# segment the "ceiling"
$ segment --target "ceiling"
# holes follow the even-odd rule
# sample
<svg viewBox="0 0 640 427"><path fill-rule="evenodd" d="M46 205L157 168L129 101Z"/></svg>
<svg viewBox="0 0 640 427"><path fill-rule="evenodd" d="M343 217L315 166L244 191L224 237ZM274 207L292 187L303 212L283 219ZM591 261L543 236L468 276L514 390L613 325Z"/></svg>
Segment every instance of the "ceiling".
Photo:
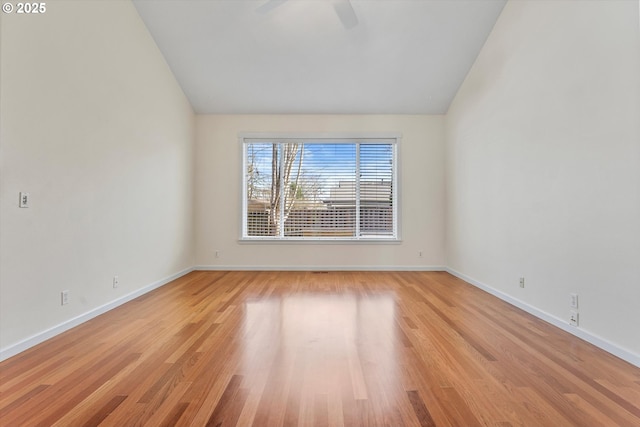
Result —
<svg viewBox="0 0 640 427"><path fill-rule="evenodd" d="M274 7L265 7L267 0L132 0L140 15L197 113L206 114L444 114L478 54L507 0L352 0L351 4L357 17L357 25L350 29L345 28L331 0L287 0Z"/></svg>

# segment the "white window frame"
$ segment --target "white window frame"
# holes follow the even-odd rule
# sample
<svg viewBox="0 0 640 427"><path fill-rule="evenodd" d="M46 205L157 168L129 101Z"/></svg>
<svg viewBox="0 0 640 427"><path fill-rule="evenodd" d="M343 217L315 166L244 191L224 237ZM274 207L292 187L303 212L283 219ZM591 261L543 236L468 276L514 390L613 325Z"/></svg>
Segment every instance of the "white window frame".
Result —
<svg viewBox="0 0 640 427"><path fill-rule="evenodd" d="M238 134L238 139L241 150L241 207L240 211L241 219L239 242L244 243L328 243L332 244L341 243L401 243L401 202L400 167L399 162L401 133L342 133L338 134L330 133L260 133L246 132ZM259 142L274 143L298 142L311 143L380 144L391 144L393 148L393 162L392 166L393 186L393 226L395 234L391 236L359 236L360 232L356 232L356 236L344 237L331 237L247 236L247 179L246 168L247 144ZM357 206L356 211L356 227L360 227L360 213ZM359 207L359 194L357 194L356 202ZM359 162L355 163L359 168Z"/></svg>

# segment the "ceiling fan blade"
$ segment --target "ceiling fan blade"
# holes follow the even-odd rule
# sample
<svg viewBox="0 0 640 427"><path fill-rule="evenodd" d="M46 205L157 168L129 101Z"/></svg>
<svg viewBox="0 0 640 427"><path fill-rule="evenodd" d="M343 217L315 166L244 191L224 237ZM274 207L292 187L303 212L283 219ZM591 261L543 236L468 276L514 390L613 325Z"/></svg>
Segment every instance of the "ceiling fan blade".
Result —
<svg viewBox="0 0 640 427"><path fill-rule="evenodd" d="M333 3L335 11L346 30L347 29L351 29L358 25L359 21L351 4L351 0L334 0ZM256 12L260 14L266 14L270 12L283 4L289 0L268 0L256 9Z"/></svg>
<svg viewBox="0 0 640 427"><path fill-rule="evenodd" d="M268 0L268 1L260 6L256 9L256 12L262 14L266 14L270 12L272 10L280 6L288 0Z"/></svg>
<svg viewBox="0 0 640 427"><path fill-rule="evenodd" d="M350 0L334 0L334 8L343 25L347 29L351 29L358 25L358 19L352 6Z"/></svg>

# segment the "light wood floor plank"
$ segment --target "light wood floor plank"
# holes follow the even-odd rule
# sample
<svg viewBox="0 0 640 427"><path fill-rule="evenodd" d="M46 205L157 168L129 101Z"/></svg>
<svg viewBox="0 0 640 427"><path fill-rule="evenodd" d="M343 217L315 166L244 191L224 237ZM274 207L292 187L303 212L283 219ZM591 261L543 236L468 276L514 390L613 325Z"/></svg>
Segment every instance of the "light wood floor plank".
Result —
<svg viewBox="0 0 640 427"><path fill-rule="evenodd" d="M524 312L444 272L199 272L194 272L35 347L0 364L0 426L259 426L405 426L409 427L480 426L640 426L640 369L635 367Z"/></svg>

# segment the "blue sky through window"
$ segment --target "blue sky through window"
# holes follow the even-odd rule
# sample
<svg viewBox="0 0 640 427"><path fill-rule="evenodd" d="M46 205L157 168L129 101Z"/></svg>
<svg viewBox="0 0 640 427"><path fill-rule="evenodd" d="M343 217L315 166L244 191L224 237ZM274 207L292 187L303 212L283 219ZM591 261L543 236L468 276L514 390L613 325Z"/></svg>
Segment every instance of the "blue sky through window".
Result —
<svg viewBox="0 0 640 427"><path fill-rule="evenodd" d="M355 182L356 178L356 143L306 143L300 145L300 150L292 167L294 177L302 158L302 165L300 172L299 182L302 187L311 186L315 188L314 197L328 197L331 189L340 186L340 183ZM390 182L392 178L392 144L361 144L360 161L360 167L361 181L377 182L384 181ZM271 189L272 169L273 143L252 143L247 146L246 172L252 174L253 181L252 185L260 189L259 193L264 199Z"/></svg>

